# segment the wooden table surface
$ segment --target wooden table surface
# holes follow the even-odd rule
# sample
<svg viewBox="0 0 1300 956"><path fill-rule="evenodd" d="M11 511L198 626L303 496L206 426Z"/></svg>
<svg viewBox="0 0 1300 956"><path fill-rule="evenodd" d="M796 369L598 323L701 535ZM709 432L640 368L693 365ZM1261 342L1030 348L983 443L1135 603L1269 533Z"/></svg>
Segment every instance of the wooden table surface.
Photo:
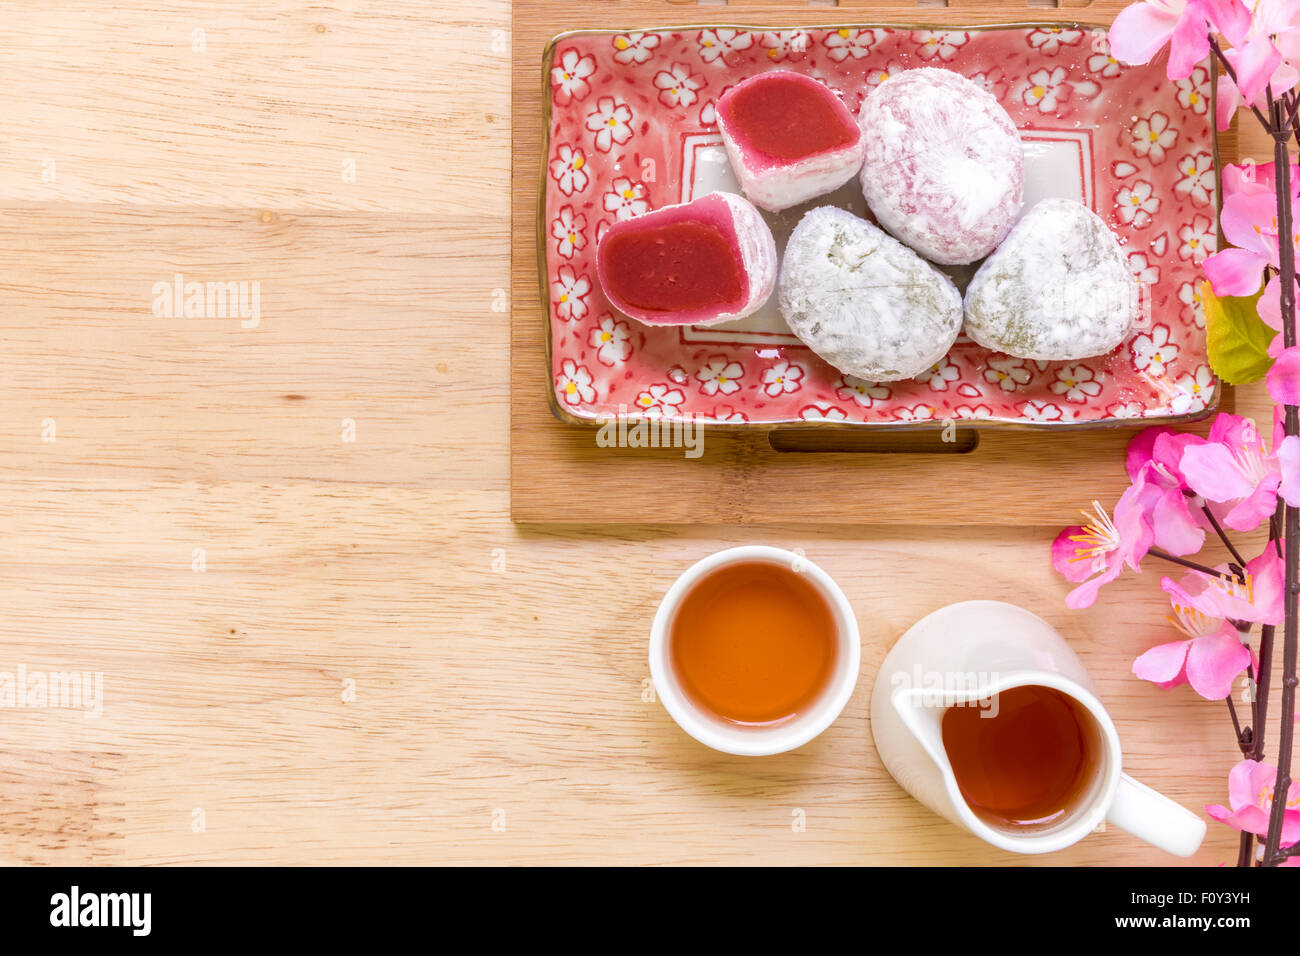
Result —
<svg viewBox="0 0 1300 956"><path fill-rule="evenodd" d="M0 144L0 570L0 673L102 673L102 716L62 707L0 709L0 863L1175 863L1112 829L1048 859L1012 857L960 832L905 797L874 756L867 719L871 680L888 646L915 618L966 597L1008 599L1044 615L1075 643L1117 719L1129 772L1193 807L1223 799L1234 750L1225 707L1149 686L1127 673L1134 655L1169 636L1157 567L1111 586L1093 610L1070 613L1046 552L1056 528L514 526L508 517L508 287L510 7L504 2L203 3L9 1L0 26L6 133ZM749 760L712 753L679 732L648 688L646 645L650 617L669 580L698 556L743 541L802 548L837 578L858 610L864 641L861 681L843 716L819 740L787 756ZM154 287L179 273L196 282L260 282L260 320L156 315ZM1230 861L1234 836L1216 825L1196 863Z"/></svg>

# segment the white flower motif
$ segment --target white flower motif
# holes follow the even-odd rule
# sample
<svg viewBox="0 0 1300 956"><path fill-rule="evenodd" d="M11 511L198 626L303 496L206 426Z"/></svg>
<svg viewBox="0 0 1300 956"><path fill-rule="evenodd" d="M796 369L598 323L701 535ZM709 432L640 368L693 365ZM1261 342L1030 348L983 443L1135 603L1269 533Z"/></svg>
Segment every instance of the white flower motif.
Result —
<svg viewBox="0 0 1300 956"><path fill-rule="evenodd" d="M561 209L556 219L552 221L551 232L552 237L557 240L557 253L564 258L571 258L576 251L580 251L588 244L584 231L586 227L586 216L580 213L576 213L571 205L565 205Z"/></svg>
<svg viewBox="0 0 1300 956"><path fill-rule="evenodd" d="M1010 357L995 357L988 360L988 367L984 372L984 379L989 383L998 385L1004 392L1014 392L1020 386L1028 383L1032 376L1031 371L1025 367L1023 360Z"/></svg>
<svg viewBox="0 0 1300 956"><path fill-rule="evenodd" d="M1215 251L1217 239L1213 229L1213 223L1208 217L1196 216L1191 224L1182 226L1179 231L1180 244L1179 257L1185 260L1189 259L1198 264Z"/></svg>
<svg viewBox="0 0 1300 956"><path fill-rule="evenodd" d="M1109 79L1119 76L1123 68L1117 59L1110 50L1108 41L1103 37L1094 46L1094 53L1087 59L1087 69L1093 74L1105 79Z"/></svg>
<svg viewBox="0 0 1300 956"><path fill-rule="evenodd" d="M573 101L585 98L592 88L586 79L595 72L595 58L591 55L580 55L579 51L571 48L561 54L559 65L553 67L551 71L554 103L563 107Z"/></svg>
<svg viewBox="0 0 1300 956"><path fill-rule="evenodd" d="M920 31L914 36L918 44L916 53L921 59L928 60L938 59L942 61L951 61L959 49L967 43L970 37L969 33L962 31L937 30L939 31Z"/></svg>
<svg viewBox="0 0 1300 956"><path fill-rule="evenodd" d="M878 39L877 31L870 29L852 29L842 28L838 30L828 32L823 41L824 46L828 49L828 57L835 62L841 62L851 57L856 60L865 57Z"/></svg>
<svg viewBox="0 0 1300 956"><path fill-rule="evenodd" d="M573 359L564 359L561 368L561 373L556 379L556 389L567 405L577 405L583 402L589 403L595 400L596 394L592 377L586 367L577 365Z"/></svg>
<svg viewBox="0 0 1300 956"><path fill-rule="evenodd" d="M1061 407L1054 403L1036 400L1032 400L1025 403L1019 410L1022 418L1030 421L1041 422L1058 422L1068 420L1064 411Z"/></svg>
<svg viewBox="0 0 1300 956"><path fill-rule="evenodd" d="M1114 403L1107 407L1106 412L1111 417L1119 419L1128 419L1145 417L1146 409L1141 403L1134 401Z"/></svg>
<svg viewBox="0 0 1300 956"><path fill-rule="evenodd" d="M1204 410L1212 399L1215 388L1215 380L1212 372L1208 365L1200 365L1194 373L1186 373L1174 383L1175 392L1170 401L1170 410L1175 414L1188 414Z"/></svg>
<svg viewBox="0 0 1300 956"><path fill-rule="evenodd" d="M1026 38L1029 45L1043 55L1054 56L1058 54L1063 46L1070 46L1077 45L1083 36L1083 31L1059 27L1033 29Z"/></svg>
<svg viewBox="0 0 1300 956"><path fill-rule="evenodd" d="M1203 66L1196 66L1189 77L1176 81L1177 97L1178 101L1183 107L1191 110L1198 115L1203 115L1207 112L1210 101L1210 84L1208 70Z"/></svg>
<svg viewBox="0 0 1300 956"><path fill-rule="evenodd" d="M1066 81L1066 71L1064 67L1057 67L1052 69L1042 68L1029 75L1028 84L1022 95L1022 100L1026 106L1035 107L1042 113L1054 113L1060 106L1068 101L1072 93L1072 88Z"/></svg>
<svg viewBox="0 0 1300 956"><path fill-rule="evenodd" d="M639 394L635 401L636 414L648 418L661 418L677 416L679 412L679 407L685 400L684 394L669 383L654 384Z"/></svg>
<svg viewBox="0 0 1300 956"><path fill-rule="evenodd" d="M873 88L888 80L892 76L896 76L907 68L895 59L882 66L873 67L866 73L866 79L869 86Z"/></svg>
<svg viewBox="0 0 1300 956"><path fill-rule="evenodd" d="M1130 186L1122 187L1116 194L1115 200L1117 214L1120 220L1137 228L1144 228L1151 224L1154 214L1159 210L1161 202L1159 197L1153 195L1153 185L1145 181L1137 181Z"/></svg>
<svg viewBox="0 0 1300 956"><path fill-rule="evenodd" d="M1205 205L1211 202L1215 187L1215 173L1212 154L1205 152L1185 156L1177 163L1181 177L1175 185L1175 193L1190 196L1195 203Z"/></svg>
<svg viewBox="0 0 1300 956"><path fill-rule="evenodd" d="M627 104L612 97L601 97L597 102L596 110L586 116L586 128L595 133L595 148L601 152L609 152L614 144L623 145L633 136L631 124L633 114Z"/></svg>
<svg viewBox="0 0 1300 956"><path fill-rule="evenodd" d="M587 316L588 308L585 298L591 292L591 284L586 276L578 276L573 268L568 264L560 266L556 279L552 283L552 297L558 318L568 321L579 320Z"/></svg>
<svg viewBox="0 0 1300 956"><path fill-rule="evenodd" d="M706 63L716 63L726 66L725 58L728 54L749 49L753 46L754 39L753 34L747 31L731 29L705 29L698 34L699 52L701 60Z"/></svg>
<svg viewBox="0 0 1300 956"><path fill-rule="evenodd" d="M590 175L585 171L586 159L583 149L562 144L557 147L556 156L549 165L550 174L556 181L562 193L567 196L586 189Z"/></svg>
<svg viewBox="0 0 1300 956"><path fill-rule="evenodd" d="M620 177L611 181L611 189L603 195L603 207L605 211L615 213L616 222L629 219L648 211L649 204L645 197L645 187L639 182L635 183L626 177Z"/></svg>
<svg viewBox="0 0 1300 956"><path fill-rule="evenodd" d="M1084 403L1088 398L1095 397L1100 394L1102 387L1094 370L1085 364L1075 364L1058 369L1056 381L1052 381L1051 388L1054 393L1061 395L1069 402Z"/></svg>
<svg viewBox="0 0 1300 956"><path fill-rule="evenodd" d="M732 394L740 389L739 379L743 378L744 370L739 362L730 361L724 356L711 356L696 374L696 379L702 383L701 390L705 395Z"/></svg>
<svg viewBox="0 0 1300 956"><path fill-rule="evenodd" d="M587 344L595 350L598 361L607 366L613 366L625 362L630 356L633 349L630 339L630 330L627 321L616 320L610 315L605 315L599 321L598 325L591 330Z"/></svg>
<svg viewBox="0 0 1300 956"><path fill-rule="evenodd" d="M798 390L801 386L801 381L805 374L805 369L796 363L783 360L763 372L762 379L762 386L766 395L773 398Z"/></svg>
<svg viewBox="0 0 1300 956"><path fill-rule="evenodd" d="M1186 311L1190 312L1193 324L1200 329L1204 329L1206 320L1198 282L1189 281L1183 283L1179 289L1178 296Z"/></svg>
<svg viewBox="0 0 1300 956"><path fill-rule="evenodd" d="M1004 94L1007 86L1005 75L1002 70L996 68L991 70L976 73L967 78L1000 100Z"/></svg>
<svg viewBox="0 0 1300 956"><path fill-rule="evenodd" d="M1129 253L1128 258L1130 270L1140 284L1147 285L1153 285L1159 283L1161 274L1159 266L1150 262L1144 253Z"/></svg>
<svg viewBox="0 0 1300 956"><path fill-rule="evenodd" d="M1154 377L1163 377L1166 372L1166 366L1177 358L1180 351L1179 346L1170 340L1170 331L1166 325L1160 324L1154 327L1151 332L1137 335L1130 343L1134 358L1134 367L1139 371L1144 371Z"/></svg>
<svg viewBox="0 0 1300 956"><path fill-rule="evenodd" d="M836 396L843 400L852 400L862 407L870 407L876 402L888 399L891 391L889 386L882 384L866 381L850 375L843 375L836 384Z"/></svg>
<svg viewBox="0 0 1300 956"><path fill-rule="evenodd" d="M894 410L893 417L897 420L907 422L933 420L935 412L933 407L922 404L910 407L902 407Z"/></svg>
<svg viewBox="0 0 1300 956"><path fill-rule="evenodd" d="M615 49L614 58L617 62L624 64L642 64L651 58L655 49L660 45L661 39L657 33L647 33L637 32L617 35L613 38L612 43Z"/></svg>
<svg viewBox="0 0 1300 956"><path fill-rule="evenodd" d="M944 356L940 361L915 378L919 381L924 382L934 391L947 391L949 382L956 381L960 376L960 369L949 357Z"/></svg>
<svg viewBox="0 0 1300 956"><path fill-rule="evenodd" d="M1131 147L1137 156L1147 158L1154 164L1158 165L1164 161L1167 149L1172 148L1178 137L1178 131L1169 125L1169 117L1156 110L1149 116L1138 121L1132 129Z"/></svg>
<svg viewBox="0 0 1300 956"><path fill-rule="evenodd" d="M788 58L792 60L802 59L812 44L808 32L796 30L771 31L763 33L760 41L762 46L766 51L766 56L773 62L780 62Z"/></svg>
<svg viewBox="0 0 1300 956"><path fill-rule="evenodd" d="M799 413L802 420L807 421L843 421L847 420L847 414L843 409L822 401L818 401L801 409Z"/></svg>
<svg viewBox="0 0 1300 956"><path fill-rule="evenodd" d="M731 405L721 405L714 408L712 412L706 417L706 420L722 423L739 423L748 421L747 416L742 412L735 410Z"/></svg>
<svg viewBox="0 0 1300 956"><path fill-rule="evenodd" d="M698 100L698 90L707 84L701 75L692 75L687 64L673 63L671 69L658 72L653 79L654 85L659 91L659 101L670 108L680 106L687 109Z"/></svg>
<svg viewBox="0 0 1300 956"><path fill-rule="evenodd" d="M992 418L993 413L992 409L987 405L983 404L973 405L964 405L956 406L953 411L955 417L961 419L975 420Z"/></svg>

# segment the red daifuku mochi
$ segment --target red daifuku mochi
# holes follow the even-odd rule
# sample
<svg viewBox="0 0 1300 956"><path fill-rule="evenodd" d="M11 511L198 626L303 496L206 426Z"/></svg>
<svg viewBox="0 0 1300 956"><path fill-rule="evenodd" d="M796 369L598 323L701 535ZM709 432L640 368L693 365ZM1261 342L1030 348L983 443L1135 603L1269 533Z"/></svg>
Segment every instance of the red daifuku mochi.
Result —
<svg viewBox="0 0 1300 956"><path fill-rule="evenodd" d="M707 325L747 316L762 306L773 292L777 271L777 254L772 233L754 206L738 195L715 191L691 202L667 206L612 225L600 240L597 252L597 273L606 297L617 310L648 325Z"/></svg>
<svg viewBox="0 0 1300 956"><path fill-rule="evenodd" d="M716 105L717 122L731 165L745 195L756 204L771 211L779 211L837 189L857 173L863 162L863 136L855 118L836 93L815 78L785 70L772 70L747 78L726 92Z"/></svg>

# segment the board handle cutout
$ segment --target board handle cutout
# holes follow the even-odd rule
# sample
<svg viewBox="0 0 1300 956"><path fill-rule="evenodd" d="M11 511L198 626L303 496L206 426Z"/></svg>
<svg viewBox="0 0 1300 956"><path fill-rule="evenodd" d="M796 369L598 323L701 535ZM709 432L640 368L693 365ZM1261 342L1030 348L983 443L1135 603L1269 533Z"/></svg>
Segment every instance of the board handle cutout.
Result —
<svg viewBox="0 0 1300 956"><path fill-rule="evenodd" d="M979 446L979 430L972 428L958 428L953 431L938 428L912 431L885 431L834 429L774 429L767 434L770 448L777 452L808 453L921 454L970 454ZM946 431L950 440L944 441Z"/></svg>

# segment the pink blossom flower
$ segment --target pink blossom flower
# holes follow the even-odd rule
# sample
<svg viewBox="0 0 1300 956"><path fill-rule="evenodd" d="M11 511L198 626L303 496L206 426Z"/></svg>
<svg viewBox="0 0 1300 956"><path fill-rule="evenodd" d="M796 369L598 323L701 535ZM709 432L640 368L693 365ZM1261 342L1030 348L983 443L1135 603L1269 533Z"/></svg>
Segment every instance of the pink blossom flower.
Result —
<svg viewBox="0 0 1300 956"><path fill-rule="evenodd" d="M1224 296L1246 296L1255 294L1263 282L1266 267L1278 268L1280 260L1280 239L1276 211L1277 203L1273 185L1272 164L1251 169L1227 166L1224 175L1224 202L1220 222L1225 237L1232 246L1205 259L1203 266L1216 294ZM1258 305L1259 316L1273 328L1280 329L1280 279L1276 275L1267 282ZM1293 207L1300 199L1300 168L1292 163L1290 186ZM1289 240L1293 249L1300 249L1300 228L1294 228Z"/></svg>
<svg viewBox="0 0 1300 956"><path fill-rule="evenodd" d="M1219 574L1191 571L1179 582L1167 577L1162 579L1162 589L1171 595L1176 604L1192 608L1209 617L1229 620L1278 625L1283 621L1284 574L1282 560L1270 544L1265 551L1246 565L1240 579L1233 574L1226 564L1214 568Z"/></svg>
<svg viewBox="0 0 1300 956"><path fill-rule="evenodd" d="M1223 523L1234 530L1252 531L1275 512L1279 493L1290 503L1300 503L1300 439L1286 440L1282 426L1282 410L1279 405L1275 418L1272 450L1251 420L1227 413L1220 413L1213 423L1208 441L1186 447L1179 463L1189 487L1210 501L1233 505L1223 517ZM1281 458L1277 452L1284 443L1288 449Z"/></svg>
<svg viewBox="0 0 1300 956"><path fill-rule="evenodd" d="M1110 49L1119 60L1131 65L1148 63L1167 44L1170 48L1167 76L1170 80L1185 78L1209 53L1209 33L1212 26L1234 44L1243 40L1250 23L1250 13L1241 0L1146 0L1129 6L1116 17L1109 33Z"/></svg>
<svg viewBox="0 0 1300 956"><path fill-rule="evenodd" d="M1152 545L1152 530L1137 501L1137 493L1131 486L1115 505L1113 520L1099 502L1093 501L1093 512L1083 511L1086 525L1065 527L1052 544L1052 559L1054 567L1068 580L1080 584L1067 596L1066 605L1073 609L1087 608L1093 604L1101 587L1117 578L1125 564L1140 572L1140 562Z"/></svg>
<svg viewBox="0 0 1300 956"><path fill-rule="evenodd" d="M1263 836L1267 834L1274 796L1273 788L1276 782L1277 768L1265 762L1246 759L1234 766L1229 776L1229 808L1214 804L1204 807L1210 816L1238 830ZM1287 791L1280 844L1288 847L1300 839L1300 781L1293 781Z"/></svg>
<svg viewBox="0 0 1300 956"><path fill-rule="evenodd" d="M1188 639L1162 644L1150 649L1134 662L1132 669L1136 676L1166 689L1190 683L1194 691L1207 699L1220 700L1230 695L1235 680L1252 662L1251 650L1243 643L1237 629L1221 618L1210 617L1195 609L1181 605L1173 601L1173 614L1168 618Z"/></svg>
<svg viewBox="0 0 1300 956"><path fill-rule="evenodd" d="M1271 84L1275 97L1295 82L1294 71L1288 68L1279 73L1279 68L1283 68L1283 54L1278 44L1293 47L1284 38L1295 31L1296 4L1287 0L1268 0L1253 4L1248 28L1244 36L1233 40L1233 48L1225 52L1225 56L1232 65L1236 73L1235 85L1242 100L1253 103Z"/></svg>

